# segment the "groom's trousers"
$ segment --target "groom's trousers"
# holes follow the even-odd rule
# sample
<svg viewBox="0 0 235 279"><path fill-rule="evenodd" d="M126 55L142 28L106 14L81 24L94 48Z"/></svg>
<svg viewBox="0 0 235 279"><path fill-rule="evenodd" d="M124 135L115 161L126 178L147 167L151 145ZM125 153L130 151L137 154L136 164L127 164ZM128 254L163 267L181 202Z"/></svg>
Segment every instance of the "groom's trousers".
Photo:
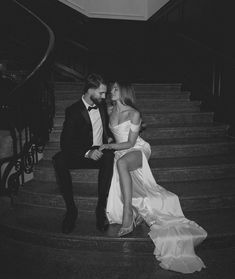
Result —
<svg viewBox="0 0 235 279"><path fill-rule="evenodd" d="M107 199L109 191L113 173L113 168L114 152L111 150L103 150L103 154L101 158L96 161L88 158L71 156L66 155L63 151L57 153L53 158L53 162L57 180L59 186L65 202L67 210L73 210L75 206L73 191L72 181L70 171L72 169L99 169L98 182L98 200L97 207L105 209L106 207Z"/></svg>

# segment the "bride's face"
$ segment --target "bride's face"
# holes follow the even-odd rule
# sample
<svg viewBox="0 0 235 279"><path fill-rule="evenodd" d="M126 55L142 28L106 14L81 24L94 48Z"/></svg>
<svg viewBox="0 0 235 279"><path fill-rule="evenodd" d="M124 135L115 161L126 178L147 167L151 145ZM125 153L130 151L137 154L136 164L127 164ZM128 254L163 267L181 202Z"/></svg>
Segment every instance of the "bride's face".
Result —
<svg viewBox="0 0 235 279"><path fill-rule="evenodd" d="M111 100L114 101L118 101L120 98L120 90L117 84L115 83L114 83L111 89Z"/></svg>

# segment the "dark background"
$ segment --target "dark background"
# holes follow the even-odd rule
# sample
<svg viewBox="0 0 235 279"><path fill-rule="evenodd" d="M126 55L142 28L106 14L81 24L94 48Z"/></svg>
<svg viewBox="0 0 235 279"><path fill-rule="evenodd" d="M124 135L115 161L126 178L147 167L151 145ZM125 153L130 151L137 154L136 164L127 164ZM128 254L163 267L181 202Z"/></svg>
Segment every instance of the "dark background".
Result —
<svg viewBox="0 0 235 279"><path fill-rule="evenodd" d="M234 99L235 57L234 51L235 47L233 1L229 0L224 2L217 0L178 0L170 1L147 21L137 21L102 19L92 19L85 16L56 0L18 0L31 10L49 25L55 33L56 40L55 47L55 62L65 66L83 74L88 70L98 72L110 80L123 79L133 82L179 82L183 83L183 89L190 90L192 99L202 100L202 110L213 110L217 120L228 123L234 127L235 116L232 100ZM17 18L17 14L7 11L4 5L13 1L1 1L1 38L9 37L9 25L13 31L17 24L17 32L13 32L14 42L19 44L14 51L9 51L14 44L9 45L9 40L4 40L5 44L1 44L1 50L8 50L9 54L24 53L23 57L19 55L18 60L29 65L34 65L37 60L37 55L31 57L31 51L26 50L32 45L39 57L42 48L37 50L37 44L41 43L43 39L37 30L28 28L27 34L22 34L19 29L24 30L26 23L23 18ZM67 79L69 78L57 71L56 79ZM31 33L34 34L33 44L30 40ZM35 34L39 35L35 41Z"/></svg>

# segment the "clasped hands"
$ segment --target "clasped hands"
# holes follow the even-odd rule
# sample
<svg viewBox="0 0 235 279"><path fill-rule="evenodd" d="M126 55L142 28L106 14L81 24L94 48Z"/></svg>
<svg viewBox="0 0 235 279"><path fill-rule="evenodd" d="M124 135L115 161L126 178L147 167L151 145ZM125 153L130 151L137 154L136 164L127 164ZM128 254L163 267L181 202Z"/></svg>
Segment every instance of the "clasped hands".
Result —
<svg viewBox="0 0 235 279"><path fill-rule="evenodd" d="M107 143L109 144L104 144L99 147L100 152L101 151L105 149L114 149L114 147L112 143Z"/></svg>
<svg viewBox="0 0 235 279"><path fill-rule="evenodd" d="M101 158L103 154L102 150L107 149L114 149L114 147L112 143L107 143L109 144L104 144L99 147L99 148L91 150L88 155L88 158L95 160L95 161L100 159ZM108 142L109 142L113 139L109 139Z"/></svg>
<svg viewBox="0 0 235 279"><path fill-rule="evenodd" d="M113 139L112 138L108 138L108 144L104 144L100 146L98 150L101 151L105 149L114 149L114 143L112 143Z"/></svg>

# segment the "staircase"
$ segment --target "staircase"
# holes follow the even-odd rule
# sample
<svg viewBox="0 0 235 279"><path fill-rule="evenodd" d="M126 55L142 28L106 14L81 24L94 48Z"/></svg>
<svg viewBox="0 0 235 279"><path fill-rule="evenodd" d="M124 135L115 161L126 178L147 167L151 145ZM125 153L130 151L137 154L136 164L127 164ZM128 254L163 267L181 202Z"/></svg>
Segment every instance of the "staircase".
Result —
<svg viewBox="0 0 235 279"><path fill-rule="evenodd" d="M181 84L134 84L138 105L143 114L143 118L147 125L147 129L143 131L142 136L151 144L152 152L150 163L154 176L158 183L179 196L186 217L195 221L208 231L208 238L200 247L200 249L208 248L227 247L234 245L235 235L234 217L235 197L235 140L227 136L228 125L214 122L212 112L200 112L200 101L190 101L190 92L181 90ZM54 126L49 142L44 151L43 158L36 167L34 174L34 179L26 183L19 193L14 202L14 206L9 208L8 202L1 201L1 215L0 227L2 234L17 240L58 248L67 248L91 251L115 251L123 253L153 253L153 245L148 236L148 228L143 224L136 229L131 237L120 239L116 237L119 225L111 225L107 233L103 234L97 231L95 227L95 216L94 212L97 199L97 170L75 170L71 171L74 184L74 192L79 211L79 215L75 231L69 235L62 235L61 230L61 223L64 213L64 203L57 186L51 158L59 149L59 138L64 117L64 109L82 96L82 85L78 83L64 82L57 82L55 86L56 102L56 114Z"/></svg>

